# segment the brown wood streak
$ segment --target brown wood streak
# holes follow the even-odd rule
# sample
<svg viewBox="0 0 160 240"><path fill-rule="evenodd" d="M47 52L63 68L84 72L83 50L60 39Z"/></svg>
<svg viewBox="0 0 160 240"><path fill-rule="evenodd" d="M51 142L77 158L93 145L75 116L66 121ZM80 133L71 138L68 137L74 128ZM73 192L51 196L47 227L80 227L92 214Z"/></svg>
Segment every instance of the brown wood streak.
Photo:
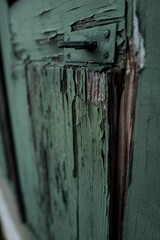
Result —
<svg viewBox="0 0 160 240"><path fill-rule="evenodd" d="M131 161L132 143L132 138L134 123L134 118L135 106L137 87L138 69L137 60L132 51L133 47L132 42L127 53L126 64L126 71L124 81L124 89L121 96L120 106L119 113L118 133L117 154L116 177L116 195L117 221L116 225L117 227L117 231L118 235L116 239L120 240L123 239L123 225L125 206L127 194L127 190L129 182L130 168Z"/></svg>
<svg viewBox="0 0 160 240"><path fill-rule="evenodd" d="M117 150L117 105L118 107L117 98L115 81L116 75L114 71L113 72L111 77L111 81L109 83L109 102L108 113L110 130L109 137L109 170L108 178L110 193L110 203L109 212L110 210L109 216L110 228L109 226L110 235L110 239L114 239L113 232L115 226L114 222L115 216L115 210L114 212L115 206L115 190L114 192L115 186L115 167L117 155L116 148Z"/></svg>

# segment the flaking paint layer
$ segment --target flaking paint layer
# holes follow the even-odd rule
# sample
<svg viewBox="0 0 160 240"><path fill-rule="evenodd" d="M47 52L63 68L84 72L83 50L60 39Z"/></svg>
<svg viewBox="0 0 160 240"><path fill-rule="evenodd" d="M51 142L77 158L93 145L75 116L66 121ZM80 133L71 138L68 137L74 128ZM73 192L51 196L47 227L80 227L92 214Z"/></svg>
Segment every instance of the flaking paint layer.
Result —
<svg viewBox="0 0 160 240"><path fill-rule="evenodd" d="M57 42L55 41L55 37L65 33L71 31L72 26L78 22L85 22L90 19L93 22L98 21L102 21L106 20L110 21L115 18L120 19L124 17L125 11L125 0L106 0L108 1L101 0L97 1L90 0L86 2L85 0L81 1L71 0L67 1L63 0L59 1L46 1L45 4L41 1L37 0L30 0L28 1L19 1L13 5L10 9L10 19L11 27L12 43L14 50L15 54L19 60L30 59L38 60L40 59L51 58L57 56L62 55L62 50L59 50L57 46Z"/></svg>
<svg viewBox="0 0 160 240"><path fill-rule="evenodd" d="M107 77L106 73L90 72L88 68L68 67L54 67L41 64L30 64L27 71L28 77L27 83L28 93L28 100L30 116L30 122L32 130L32 137L34 140L34 151L35 155L34 160L37 167L37 173L39 177L39 188L34 200L39 206L45 219L44 235L46 239L50 239L52 235L56 239L99 239L106 239L108 234L108 192L107 179L108 165L107 160L108 150L107 146L108 136L107 109ZM34 229L37 234L39 234L38 224ZM28 219L30 225L34 219Z"/></svg>

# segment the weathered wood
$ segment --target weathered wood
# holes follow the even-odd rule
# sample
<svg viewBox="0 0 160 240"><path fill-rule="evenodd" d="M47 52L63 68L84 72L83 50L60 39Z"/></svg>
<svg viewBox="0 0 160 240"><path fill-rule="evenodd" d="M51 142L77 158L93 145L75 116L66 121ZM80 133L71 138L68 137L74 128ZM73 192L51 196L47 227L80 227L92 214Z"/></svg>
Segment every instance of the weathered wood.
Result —
<svg viewBox="0 0 160 240"><path fill-rule="evenodd" d="M20 179L20 185L22 190L22 194L21 196L24 201L25 208L27 209L26 214L26 219L32 219L32 224L31 228L36 228L37 224L41 230L42 239L45 239L46 235L45 224L45 220L37 202L36 194L39 188L39 186L37 174L36 167L33 160L34 159L34 155L30 130L29 125L28 107L26 86L25 83L25 67L20 65L15 68L12 64L12 52L10 40L9 24L8 20L8 8L5 1L1 1L0 12L1 10L0 18L0 22L4 22L4 26L0 25L0 34L1 38L4 67L6 84L7 92L8 96L9 108L12 126L13 136L15 148L15 152L17 161L18 168L18 172ZM15 75L12 75L11 69L15 69L14 70Z"/></svg>
<svg viewBox="0 0 160 240"><path fill-rule="evenodd" d="M134 141L133 158L130 184L128 194L127 206L125 216L124 240L132 239L137 240L141 239L152 240L152 239L156 240L160 239L160 190L159 185L160 167L159 160L160 150L159 146L160 134L159 128L160 122L160 99L159 95L160 83L159 79L160 77L160 71L159 67L160 57L159 51L160 45L160 31L159 27L160 17L159 13L160 5L160 1L142 0L137 1L137 10L141 32L144 39L146 53L145 68L141 74L138 82L138 97L136 105L136 112L134 136Z"/></svg>
<svg viewBox="0 0 160 240"><path fill-rule="evenodd" d="M107 174L107 145L108 139L107 116L107 80L105 72L101 73L89 73L88 69L65 68L52 66L40 63L30 64L27 67L22 64L12 65L12 72L6 70L11 66L11 46L8 25L6 25L5 31L1 27L1 37L3 41L4 57L6 80L11 117L19 172L26 213L26 222L35 235L39 239L79 239L96 239L99 235L102 239L107 237L108 229L108 197ZM7 15L4 10L1 16L5 20ZM8 42L4 42L6 38Z"/></svg>
<svg viewBox="0 0 160 240"><path fill-rule="evenodd" d="M107 70L97 71L82 67L66 67L62 66L63 56L63 51L57 48L57 41L63 38L63 34L68 31L115 22L120 22L117 27L118 34L117 41L117 51L121 50L121 45L125 43L124 28L125 0L109 1L92 1L79 3L75 1L44 1L18 1L11 7L9 12L10 18L7 22L7 13L2 12L1 18L6 19L6 27L1 29L1 37L3 42L4 60L6 71L7 87L17 159L26 214L26 220L28 225L39 239L47 240L52 239L70 239L85 240L108 239L108 210L109 194L107 181L108 177L108 140L109 136L107 119L108 81ZM9 58L13 52L14 62ZM11 71L7 71L11 65Z"/></svg>
<svg viewBox="0 0 160 240"><path fill-rule="evenodd" d="M63 57L63 51L58 48L57 45L58 36L63 34L63 33L71 31L77 23L81 23L82 28L86 27L90 25L90 23L98 21L102 23L106 20L113 22L115 18L120 19L125 16L125 0L109 0L105 1L103 0L95 1L97 0L79 1L73 1L71 0L67 1L63 0L59 1L46 1L32 0L27 1L19 1L11 7L10 13L11 19L11 26L10 26L12 37L12 41L14 49L14 54L20 59L27 59L27 58L36 60L49 58L53 59L54 58Z"/></svg>
<svg viewBox="0 0 160 240"><path fill-rule="evenodd" d="M98 235L102 239L107 238L108 228L108 214L107 210L108 206L107 167L107 140L108 136L106 116L107 84L107 80L105 74L89 73L87 68L66 68L47 66L40 64L31 64L28 69L28 99L30 107L30 116L32 128L32 135L34 139L35 157L35 162L38 170L40 186L39 193L41 199L40 204L47 219L48 234L56 239L97 239ZM97 87L95 84L95 79L97 79ZM35 230L39 233L39 227Z"/></svg>

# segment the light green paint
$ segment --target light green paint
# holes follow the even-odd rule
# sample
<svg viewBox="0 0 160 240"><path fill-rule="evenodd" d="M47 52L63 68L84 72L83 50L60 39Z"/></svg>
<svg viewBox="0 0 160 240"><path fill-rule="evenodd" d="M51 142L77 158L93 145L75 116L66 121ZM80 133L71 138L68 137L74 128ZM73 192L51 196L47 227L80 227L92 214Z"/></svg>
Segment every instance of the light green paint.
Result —
<svg viewBox="0 0 160 240"><path fill-rule="evenodd" d="M95 20L106 20L106 22L119 22L118 29L124 36L124 20L125 4L124 0L92 1L78 3L74 1L17 1L10 9L10 18L8 23L7 8L3 0L1 19L5 21L5 27L1 25L1 33L8 97L18 166L28 225L38 239L47 240L69 240L73 239L82 240L105 240L108 236L108 209L109 195L107 182L108 176L108 141L109 135L107 118L107 101L108 96L107 81L108 81L106 72L90 72L89 68L75 67L65 67L60 64L53 64L52 59L44 61L47 58L62 55L55 43L49 43L42 45L38 44L37 40L54 37L58 34L67 32L71 30L71 25L81 20L91 17ZM121 39L117 39L117 44L121 44ZM31 62L22 61L28 58Z"/></svg>
<svg viewBox="0 0 160 240"><path fill-rule="evenodd" d="M91 18L93 20L106 20L110 21L115 22L115 18L120 19L124 18L125 10L125 0L88 0L87 2L84 0L79 1L75 0L68 0L70 1L61 0L53 1L49 0L45 1L33 0L29 0L27 1L19 1L12 7L10 12L11 18L11 23L12 41L14 45L15 50L21 59L25 59L28 58L36 60L45 59L49 57L53 57L59 56L63 54L62 50L58 49L57 44L54 39L57 34L61 34L71 31L71 25L78 21L83 20L87 18ZM49 43L38 45L37 41L41 39L46 41ZM48 42L49 38L53 38L52 40Z"/></svg>
<svg viewBox="0 0 160 240"><path fill-rule="evenodd" d="M160 2L157 0L153 1L149 0L141 0L137 2L137 12L139 19L141 32L144 39L146 55L145 63L145 67L140 76L138 86L138 96L136 106L136 112L134 138L133 161L131 175L131 180L129 188L125 224L125 233L124 240L139 240L143 239L148 240L160 240L160 184L160 149L159 145L160 141L160 132L159 128L160 122L160 96L159 92L160 86L160 70L159 66L160 58L160 30L159 26L160 18L159 12L160 6Z"/></svg>
<svg viewBox="0 0 160 240"><path fill-rule="evenodd" d="M33 224L38 224L43 231L44 222L43 221L43 216L40 209L38 209L37 203L34 199L35 192L38 187L38 179L37 177L33 159L33 152L32 141L29 127L28 110L27 95L25 81L25 75L24 66L16 66L16 69L14 69L14 77L13 77L11 69L13 70L13 58L11 45L10 41L10 37L8 17L8 8L6 2L2 0L0 3L0 22L5 24L0 24L0 34L2 46L3 58L5 75L8 97L9 105L13 135L15 147L16 156L18 160L18 168L22 170L19 171L20 176L22 191L24 199L25 206L28 210L27 213L27 217L33 219Z"/></svg>
<svg viewBox="0 0 160 240"><path fill-rule="evenodd" d="M1 24L1 35L7 88L14 140L19 173L27 218L27 224L34 234L34 238L45 240L46 239L76 239L78 234L80 239L95 239L99 236L103 239L107 238L108 230L108 193L107 178L108 170L107 166L108 148L108 138L107 115L106 103L107 97L107 80L104 74L101 81L103 90L99 100L103 102L99 104L98 95L94 100L94 95L90 97L90 103L84 102L87 98L85 89L85 85L89 74L87 69L80 69L73 68L67 70L67 86L68 104L65 94L60 91L60 83L65 86L63 72L63 67L55 67L54 65L42 67L47 64L34 63L37 73L36 77L31 71L30 66L26 67L23 64L12 65L13 62L11 44L9 40L10 36L7 19L7 8L4 3L1 9L3 9L1 16L5 20L6 24L5 29ZM74 120L77 125L75 126L77 133L77 158L73 153L73 142L76 141L73 137L72 107L74 101L77 114ZM29 107L27 99L29 94L32 101L32 116L29 115ZM77 167L77 176L73 177L73 169ZM77 83L77 93L75 93L75 87ZM12 72L7 70L12 66ZM36 138L37 149L34 142ZM77 166L73 166L75 160Z"/></svg>
<svg viewBox="0 0 160 240"><path fill-rule="evenodd" d="M89 70L84 68L73 68L64 69L59 67L47 66L39 64L31 64L28 69L28 88L31 110L32 135L35 140L35 162L39 176L40 189L36 196L38 205L39 204L46 219L46 224L47 234L55 239L78 239L82 240L95 239L106 239L108 232L108 209L107 162L108 148L107 150L108 134L108 130L106 118L107 82L105 75L101 76L101 83L105 88L102 102L95 101L96 107L91 99L86 102L87 97L86 86L89 85ZM39 234L39 226L34 230ZM29 219L30 226L33 220Z"/></svg>
<svg viewBox="0 0 160 240"><path fill-rule="evenodd" d="M73 32L67 33L66 33L64 37L64 41L68 41L69 38L71 42L72 41L88 41L90 40L97 41L97 48L94 52L90 52L85 50L77 51L77 49L65 48L64 51L64 61L71 64L76 63L76 64L83 63L91 63L106 64L110 64L114 63L115 53L116 34L117 32L117 24L115 23L113 24L109 24L92 28L85 29ZM103 55L107 48L109 54L107 60ZM107 40L104 34L107 31L109 31L109 37Z"/></svg>

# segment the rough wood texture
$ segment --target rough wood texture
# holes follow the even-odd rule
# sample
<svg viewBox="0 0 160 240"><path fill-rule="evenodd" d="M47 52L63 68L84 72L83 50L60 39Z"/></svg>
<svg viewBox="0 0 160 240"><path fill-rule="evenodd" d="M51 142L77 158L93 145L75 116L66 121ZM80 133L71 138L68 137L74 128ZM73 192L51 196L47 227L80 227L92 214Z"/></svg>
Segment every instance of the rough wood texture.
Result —
<svg viewBox="0 0 160 240"><path fill-rule="evenodd" d="M34 140L35 156L34 161L37 167L40 185L39 190L35 195L35 199L42 210L46 226L46 237L42 239L78 239L106 239L108 230L108 207L107 166L107 139L108 135L106 115L107 81L105 74L89 73L87 69L51 67L39 64L31 64L28 69L28 99L30 107L30 114L32 129L32 136ZM39 235L39 226L33 228ZM34 219L29 219L31 225Z"/></svg>
<svg viewBox="0 0 160 240"><path fill-rule="evenodd" d="M138 97L136 107L136 112L134 136L134 142L133 159L131 175L131 180L128 193L127 207L125 217L125 223L124 240L138 240L142 239L151 240L160 240L160 190L159 186L160 166L159 162L160 150L159 144L160 138L160 133L159 129L160 121L160 99L159 95L160 83L160 67L159 69L160 56L159 52L160 46L160 31L159 27L160 17L159 12L160 6L160 2L156 0L155 1L147 0L140 0L137 4L137 11L140 22L140 28L143 36L144 36L146 55L145 68L140 76L138 86Z"/></svg>
<svg viewBox="0 0 160 240"><path fill-rule="evenodd" d="M60 240L87 240L108 239L108 210L109 194L107 182L108 174L108 140L107 105L108 95L106 71L91 71L87 68L81 67L62 67L63 51L57 48L57 41L63 38L64 32L96 25L102 25L107 22L120 22L117 29L119 35L117 39L118 50L125 43L124 35L125 0L91 1L49 1L29 0L31 1L17 1L10 9L10 18L8 23L8 12L2 11L1 19L5 19L6 26L1 28L1 37L3 42L4 58L7 86L18 167L25 208L27 224L38 239L47 240L55 239ZM6 10L5 0L1 3ZM6 70L11 68L11 71Z"/></svg>
<svg viewBox="0 0 160 240"><path fill-rule="evenodd" d="M19 1L11 7L11 22L10 29L12 36L12 41L14 49L14 52L19 59L26 59L28 58L36 60L63 56L63 51L58 49L57 45L57 41L59 37L65 32L71 31L72 27L78 23L83 23L83 28L88 26L90 22L99 21L103 22L104 20L113 21L115 22L114 18L120 19L124 17L125 11L125 0L106 0L108 1L100 0L99 1L93 0L88 0L87 2L84 0L80 1L74 0L64 1L66 0L55 1L49 0L45 1L33 0L27 1Z"/></svg>

